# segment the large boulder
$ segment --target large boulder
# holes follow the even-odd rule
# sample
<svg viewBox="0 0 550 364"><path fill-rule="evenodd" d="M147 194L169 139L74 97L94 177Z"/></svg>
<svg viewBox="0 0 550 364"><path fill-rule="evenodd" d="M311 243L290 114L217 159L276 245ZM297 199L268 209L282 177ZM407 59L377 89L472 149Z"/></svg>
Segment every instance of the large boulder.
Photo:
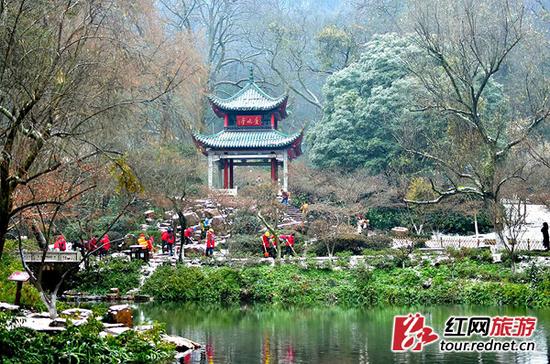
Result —
<svg viewBox="0 0 550 364"><path fill-rule="evenodd" d="M19 306L3 302L0 302L0 311L15 311L19 310Z"/></svg>
<svg viewBox="0 0 550 364"><path fill-rule="evenodd" d="M215 217L222 214L220 212L217 208L209 208L204 210L205 214L210 217Z"/></svg>
<svg viewBox="0 0 550 364"><path fill-rule="evenodd" d="M187 226L191 226L199 224L200 220L199 216L194 212L187 212L183 214L186 220L186 224Z"/></svg>
<svg viewBox="0 0 550 364"><path fill-rule="evenodd" d="M176 351L180 352L184 352L188 350L193 350L197 349L201 347L201 345L188 339L182 337L176 336L162 335L162 340L168 343L174 344L176 347Z"/></svg>
<svg viewBox="0 0 550 364"><path fill-rule="evenodd" d="M221 230L225 227L225 222L224 218L220 215L219 215L212 217L211 225L215 232L219 232Z"/></svg>
<svg viewBox="0 0 550 364"><path fill-rule="evenodd" d="M118 323L123 324L128 327L133 327L133 318L132 311L129 305L125 304L121 305L115 305L110 307L106 316L106 322L111 323Z"/></svg>

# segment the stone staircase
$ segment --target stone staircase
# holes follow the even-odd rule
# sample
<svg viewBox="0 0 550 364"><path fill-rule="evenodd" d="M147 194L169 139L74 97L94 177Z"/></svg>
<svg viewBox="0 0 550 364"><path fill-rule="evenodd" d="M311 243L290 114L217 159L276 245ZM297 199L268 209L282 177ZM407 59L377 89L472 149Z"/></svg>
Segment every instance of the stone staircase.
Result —
<svg viewBox="0 0 550 364"><path fill-rule="evenodd" d="M289 205L286 206L286 211L284 211L284 215L282 221L278 226L280 228L289 227L302 224L302 214L298 208L289 204Z"/></svg>

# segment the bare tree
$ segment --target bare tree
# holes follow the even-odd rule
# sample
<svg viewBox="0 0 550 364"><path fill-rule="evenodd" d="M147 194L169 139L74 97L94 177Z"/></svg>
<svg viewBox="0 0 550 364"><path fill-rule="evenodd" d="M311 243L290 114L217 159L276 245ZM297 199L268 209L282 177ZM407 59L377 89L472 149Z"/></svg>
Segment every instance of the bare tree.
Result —
<svg viewBox="0 0 550 364"><path fill-rule="evenodd" d="M186 59L178 61L162 85L147 83L152 79L156 80L155 69L150 66L151 56L157 49L149 43L145 46L144 29L132 17L137 8L125 3L106 0L60 0L45 2L19 0L5 3L0 14L0 154L0 257L3 250L5 236L11 218L26 209L51 203L47 200L34 199L15 206L13 197L30 182L38 182L53 172L71 165L80 164L97 155L114 152L107 141L105 130L122 132L113 126L112 120L130 113L132 106L149 103L178 86L182 81L181 75ZM143 0L140 5L148 2Z"/></svg>
<svg viewBox="0 0 550 364"><path fill-rule="evenodd" d="M500 241L509 249L508 239L504 233L505 210L501 204L503 186L515 179L524 179L526 163L511 157L538 126L548 119L550 112L547 72L530 72L533 68L525 64L514 64L513 58L522 48L524 44L533 40L522 1L495 0L481 3L467 1L447 2L417 1L412 8L413 27L418 45L426 52L428 59L407 60L411 70L422 83L426 91L425 97L419 97L421 110L436 111L454 133L444 140L435 141L431 150L419 149L407 142L405 134L397 137L409 152L430 160L438 167L439 180L444 185L439 188L437 181L430 179L436 197L429 200L406 200L411 203L422 204L438 203L444 199L460 194L469 194L477 197L489 204L494 226ZM507 67L506 78L516 80L511 74L513 70L522 76L523 82L501 87L496 85ZM491 93L499 95L500 103L491 98ZM535 67L545 67L541 63Z"/></svg>
<svg viewBox="0 0 550 364"><path fill-rule="evenodd" d="M193 202L192 197L198 194L201 190L202 181L200 172L197 167L200 163L199 156L195 153L185 155L173 148L155 144L151 144L148 148L133 156L132 164L144 186L147 196L161 206L169 206L178 216L180 227L180 244L179 261L182 261L184 254L184 231L187 226L187 222L184 214L186 208Z"/></svg>

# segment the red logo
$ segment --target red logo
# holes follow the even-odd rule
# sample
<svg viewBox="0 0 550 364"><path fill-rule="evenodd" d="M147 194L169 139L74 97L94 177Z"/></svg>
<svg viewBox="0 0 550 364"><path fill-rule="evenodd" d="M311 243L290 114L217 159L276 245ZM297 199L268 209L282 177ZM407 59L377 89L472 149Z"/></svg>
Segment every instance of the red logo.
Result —
<svg viewBox="0 0 550 364"><path fill-rule="evenodd" d="M418 352L423 350L423 346L431 343L439 339L439 335L433 331L431 327L425 325L425 318L419 313L413 314L409 314L406 316L394 316L394 321L392 341L392 351L400 352L409 351Z"/></svg>

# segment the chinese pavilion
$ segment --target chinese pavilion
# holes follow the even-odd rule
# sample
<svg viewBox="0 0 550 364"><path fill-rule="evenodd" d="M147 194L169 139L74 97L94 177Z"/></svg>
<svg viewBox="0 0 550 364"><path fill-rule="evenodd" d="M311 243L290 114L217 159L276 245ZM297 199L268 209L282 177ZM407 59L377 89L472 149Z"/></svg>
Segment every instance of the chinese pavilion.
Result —
<svg viewBox="0 0 550 364"><path fill-rule="evenodd" d="M271 180L276 183L278 179L278 169L281 165L283 171L282 186L283 190L288 191L288 162L301 154L301 143L304 131L289 135L278 130L279 122L287 116L286 109L288 95L283 95L275 98L270 96L255 83L251 70L248 84L234 95L228 98L221 98L210 94L208 98L215 114L224 120L224 129L213 135L194 134L193 138L196 145L203 154L208 157L208 185L210 189L214 189L213 176L214 163L219 171L219 188L235 190L234 181L234 166L267 165L271 166Z"/></svg>

